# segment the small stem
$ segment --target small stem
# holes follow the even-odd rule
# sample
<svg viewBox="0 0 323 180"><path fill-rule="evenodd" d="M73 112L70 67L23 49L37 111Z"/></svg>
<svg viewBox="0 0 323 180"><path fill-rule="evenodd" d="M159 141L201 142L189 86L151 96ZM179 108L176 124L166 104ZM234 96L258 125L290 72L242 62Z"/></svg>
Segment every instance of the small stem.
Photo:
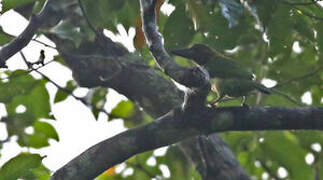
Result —
<svg viewBox="0 0 323 180"><path fill-rule="evenodd" d="M295 81L299 81L310 77L313 76L319 72L321 72L319 71L323 68L321 67L316 68L314 71L313 71L297 77L292 78L283 82L279 83L272 88L277 88L285 85Z"/></svg>

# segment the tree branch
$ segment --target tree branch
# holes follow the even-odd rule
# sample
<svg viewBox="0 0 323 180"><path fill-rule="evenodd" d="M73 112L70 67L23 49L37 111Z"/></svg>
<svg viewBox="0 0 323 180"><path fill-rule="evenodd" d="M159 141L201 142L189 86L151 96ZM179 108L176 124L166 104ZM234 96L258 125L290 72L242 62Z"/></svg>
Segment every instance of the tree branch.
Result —
<svg viewBox="0 0 323 180"><path fill-rule="evenodd" d="M94 106L93 106L87 102L85 98L74 95L72 91L59 85L54 81L52 80L47 76L38 70L40 68L33 68L31 63L28 61L27 60L23 52L21 51L20 50L20 54L26 65L30 68L29 72L34 71L41 75L42 77L51 83L58 89L62 90L62 91L71 96L75 99L80 101L80 102L86 106L90 106L94 109L107 115L108 116L112 116L106 110L102 108L98 108ZM43 67L42 65L41 67Z"/></svg>
<svg viewBox="0 0 323 180"><path fill-rule="evenodd" d="M209 83L209 77L208 73L204 69L200 67L188 68L182 67L175 63L175 62L169 55L166 51L163 42L162 37L158 30L156 19L155 7L157 0L140 0L140 3L142 15L143 28L146 39L151 52L155 59L157 63L163 71L173 79L179 83L184 85L188 87L201 87Z"/></svg>
<svg viewBox="0 0 323 180"><path fill-rule="evenodd" d="M271 130L299 130L310 129L323 130L323 108L310 107L300 108L270 107L254 107L250 108L240 107L214 108L208 108L206 107L201 109L199 113L185 112L180 108L176 108L153 122L136 128L131 129L99 143L93 146L71 161L66 165L54 173L50 180L63 180L72 179L85 180L94 178L107 169L115 165L124 161L134 155L178 142L190 137L207 133L230 131Z"/></svg>
<svg viewBox="0 0 323 180"><path fill-rule="evenodd" d="M40 13L36 15L32 15L28 25L20 35L9 43L0 49L0 68L4 68L8 67L5 64L6 60L18 52L28 44L32 39L36 32L42 25L51 13L52 12L51 5L57 1L55 0L47 0L43 8L40 12Z"/></svg>
<svg viewBox="0 0 323 180"><path fill-rule="evenodd" d="M277 84L273 87L271 88L277 88L285 85L295 81L299 81L313 76L315 75L322 70L322 67L318 67L313 71L300 76L295 77L279 83Z"/></svg>

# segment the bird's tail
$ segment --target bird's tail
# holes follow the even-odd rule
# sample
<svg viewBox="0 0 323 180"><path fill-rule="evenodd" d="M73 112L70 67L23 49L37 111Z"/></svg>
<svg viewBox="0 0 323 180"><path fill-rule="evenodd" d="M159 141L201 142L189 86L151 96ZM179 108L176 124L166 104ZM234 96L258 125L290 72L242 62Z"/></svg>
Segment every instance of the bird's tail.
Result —
<svg viewBox="0 0 323 180"><path fill-rule="evenodd" d="M292 97L291 97L287 94L276 89L272 88L268 88L263 85L259 83L256 84L256 89L263 93L268 94L277 94L283 97L293 103L300 106L307 106L307 105L303 103L298 101Z"/></svg>
<svg viewBox="0 0 323 180"><path fill-rule="evenodd" d="M269 94L273 93L272 89L268 88L263 85L259 83L255 83L255 85L256 89L265 94Z"/></svg>

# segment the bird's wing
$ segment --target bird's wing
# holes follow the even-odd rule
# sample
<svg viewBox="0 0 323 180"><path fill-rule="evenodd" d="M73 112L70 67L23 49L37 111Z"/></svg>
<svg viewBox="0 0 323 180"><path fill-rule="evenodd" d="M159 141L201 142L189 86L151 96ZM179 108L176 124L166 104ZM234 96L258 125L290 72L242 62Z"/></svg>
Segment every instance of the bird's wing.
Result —
<svg viewBox="0 0 323 180"><path fill-rule="evenodd" d="M235 78L252 80L253 78L253 74L247 70L244 66L237 62L228 58L221 57L223 58L218 58L214 60L213 60L212 64L213 64L218 67L214 67L215 69L219 69L220 73L225 77L223 78Z"/></svg>

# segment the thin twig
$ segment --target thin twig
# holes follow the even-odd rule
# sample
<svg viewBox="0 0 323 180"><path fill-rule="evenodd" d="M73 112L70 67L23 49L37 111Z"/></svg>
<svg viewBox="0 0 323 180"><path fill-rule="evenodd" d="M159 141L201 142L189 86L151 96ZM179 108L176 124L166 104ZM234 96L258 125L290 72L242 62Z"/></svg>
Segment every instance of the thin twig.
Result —
<svg viewBox="0 0 323 180"><path fill-rule="evenodd" d="M292 97L287 94L285 94L285 93L273 88L269 88L270 90L271 91L285 98L291 102L297 105L302 106L309 106L303 103L298 101Z"/></svg>
<svg viewBox="0 0 323 180"><path fill-rule="evenodd" d="M323 68L321 67L319 67L313 71L297 77L292 78L283 82L279 83L272 88L278 88L285 85L295 81L297 81L305 79L315 75L316 74Z"/></svg>
<svg viewBox="0 0 323 180"><path fill-rule="evenodd" d="M36 39L32 39L32 41L36 42L45 46L46 47L50 47L48 48L55 49L56 51L57 48L53 46L48 44Z"/></svg>
<svg viewBox="0 0 323 180"><path fill-rule="evenodd" d="M47 76L41 72L37 70L34 69L35 71L36 72L42 76L44 78L50 82L59 89L71 96L75 99L80 101L81 102L86 106L90 106L97 111L102 112L108 116L111 116L111 114L106 111L106 110L102 108L98 108L94 106L93 106L86 101L87 100L82 97L79 97L75 95L74 95L72 91L66 88L62 87L55 82L53 81Z"/></svg>
<svg viewBox="0 0 323 180"><path fill-rule="evenodd" d="M90 106L94 109L100 112L102 112L106 114L108 116L112 116L106 110L102 108L98 108L90 104L82 97L75 96L72 91L59 85L44 74L36 69L32 67L31 66L31 70L36 72L42 76L45 79L50 82L59 89L71 96L75 99L80 101L81 102L86 106ZM20 51L20 55L21 55L24 61L27 65L28 67L28 62L26 58L23 53L23 52Z"/></svg>
<svg viewBox="0 0 323 180"><path fill-rule="evenodd" d="M36 68L30 69L29 68L26 72L19 74L18 74L14 76L9 76L4 78L0 78L0 80L8 80L14 78L20 77L21 76L26 75L34 71L34 70L38 70L55 61L53 60L52 60L48 61L48 62L43 65L45 66L40 66Z"/></svg>

